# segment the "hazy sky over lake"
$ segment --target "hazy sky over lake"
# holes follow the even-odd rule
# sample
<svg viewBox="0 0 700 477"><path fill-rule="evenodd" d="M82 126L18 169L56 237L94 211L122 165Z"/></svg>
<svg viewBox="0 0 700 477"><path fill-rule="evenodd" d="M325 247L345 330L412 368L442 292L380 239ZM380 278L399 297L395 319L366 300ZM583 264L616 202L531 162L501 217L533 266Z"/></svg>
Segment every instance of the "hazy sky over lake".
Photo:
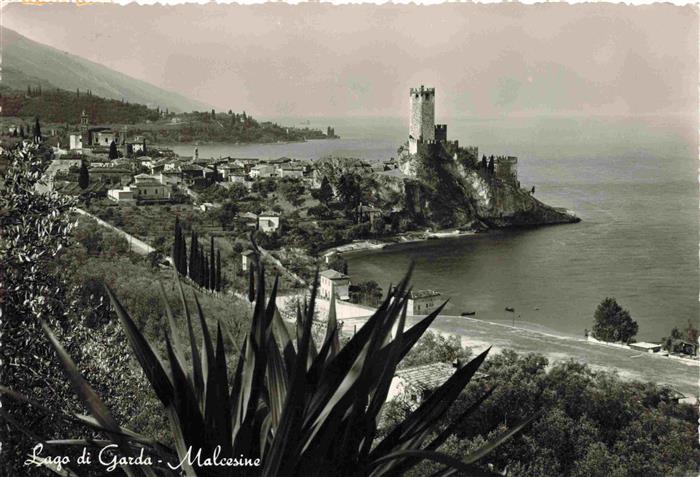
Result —
<svg viewBox="0 0 700 477"><path fill-rule="evenodd" d="M437 87L437 116L442 120L462 116L495 116L503 114L697 114L698 44L698 18L693 8L662 5L632 7L606 4L525 6L514 4L491 5L449 4L435 6L365 5L348 6L271 4L252 6L209 5L153 6L97 6L49 5L39 7L12 3L2 10L2 24L34 40L102 64L132 76L223 109L246 110L258 115L403 116L408 111L408 88L421 83Z"/></svg>

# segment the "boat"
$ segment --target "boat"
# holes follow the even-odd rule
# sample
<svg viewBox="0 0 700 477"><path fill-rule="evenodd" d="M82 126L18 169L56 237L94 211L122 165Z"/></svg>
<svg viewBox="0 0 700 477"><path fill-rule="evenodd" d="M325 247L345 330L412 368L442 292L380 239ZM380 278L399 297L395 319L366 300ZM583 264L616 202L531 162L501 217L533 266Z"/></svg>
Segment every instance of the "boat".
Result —
<svg viewBox="0 0 700 477"><path fill-rule="evenodd" d="M505 307L505 311L509 312L513 312L515 311L513 307Z"/></svg>
<svg viewBox="0 0 700 477"><path fill-rule="evenodd" d="M476 315L476 311L466 311L461 313L461 316L472 316Z"/></svg>

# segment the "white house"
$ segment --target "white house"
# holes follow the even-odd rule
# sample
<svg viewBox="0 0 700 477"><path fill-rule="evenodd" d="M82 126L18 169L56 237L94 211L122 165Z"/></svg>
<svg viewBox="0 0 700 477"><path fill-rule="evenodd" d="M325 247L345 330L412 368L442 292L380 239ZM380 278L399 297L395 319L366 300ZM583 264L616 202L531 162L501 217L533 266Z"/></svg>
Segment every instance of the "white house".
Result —
<svg viewBox="0 0 700 477"><path fill-rule="evenodd" d="M99 131L95 133L94 140L94 144L102 146L110 146L112 142L118 143L118 135L115 131L106 130L104 131Z"/></svg>
<svg viewBox="0 0 700 477"><path fill-rule="evenodd" d="M83 150L82 135L80 134L75 133L77 134L70 134L69 139L69 146L70 150Z"/></svg>
<svg viewBox="0 0 700 477"><path fill-rule="evenodd" d="M270 211L261 213L258 217L258 228L263 232L267 233L277 231L279 228L279 224L280 218L278 213Z"/></svg>
<svg viewBox="0 0 700 477"><path fill-rule="evenodd" d="M254 252L251 250L247 250L241 253L241 267L242 271L248 271L248 270L254 259Z"/></svg>
<svg viewBox="0 0 700 477"><path fill-rule="evenodd" d="M249 174L251 178L268 178L272 177L276 175L276 169L274 166L266 164L259 164L252 167Z"/></svg>
<svg viewBox="0 0 700 477"><path fill-rule="evenodd" d="M134 177L134 186L137 190L137 196L140 200L159 201L170 200L171 196L171 187L162 182L163 178L162 174L158 176L153 176L145 174L140 174Z"/></svg>
<svg viewBox="0 0 700 477"><path fill-rule="evenodd" d="M107 193L108 198L117 202L122 203L135 202L138 189L132 186L127 186L121 189L109 189Z"/></svg>
<svg viewBox="0 0 700 477"><path fill-rule="evenodd" d="M340 300L345 300L349 299L350 277L337 271L332 269L328 269L320 273L320 282L319 293L322 298L329 299L334 293Z"/></svg>
<svg viewBox="0 0 700 477"><path fill-rule="evenodd" d="M432 290L421 290L417 291L412 291L408 297L407 310L407 315L422 315L430 313L437 305L437 300L441 293Z"/></svg>
<svg viewBox="0 0 700 477"><path fill-rule="evenodd" d="M277 175L281 178L303 178L304 174L304 170L302 166L298 166L289 164L284 164L277 168Z"/></svg>

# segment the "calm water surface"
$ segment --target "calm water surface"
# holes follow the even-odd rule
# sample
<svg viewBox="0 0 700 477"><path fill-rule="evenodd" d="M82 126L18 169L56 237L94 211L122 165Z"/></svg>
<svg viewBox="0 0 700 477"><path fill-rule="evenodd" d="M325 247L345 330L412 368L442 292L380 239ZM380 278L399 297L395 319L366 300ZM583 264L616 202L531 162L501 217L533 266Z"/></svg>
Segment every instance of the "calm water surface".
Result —
<svg viewBox="0 0 700 477"><path fill-rule="evenodd" d="M696 118L595 119L587 118L554 118L540 119L507 119L448 121L448 136L465 144L475 144L486 154L510 154L519 156L519 176L524 187L536 186L536 196L548 204L572 209L584 220L579 224L487 233L483 235L400 245L379 252L348 254L350 274L354 280L374 279L385 287L398 280L412 260L416 263L414 287L436 289L451 299L446 311L456 314L468 310L477 311L477 318L511 322L514 318L521 325L580 336L591 325L594 308L606 296L613 296L630 311L640 326L639 339L659 339L675 326L698 320L698 207ZM342 139L291 144L242 146L225 145L199 146L200 157L236 156L241 157L294 157L316 159L330 154L382 160L393 156L408 127L399 119L326 119L312 122L312 128L333 125ZM176 151L190 156L193 148L177 146ZM282 124L299 124L292 119L279 119ZM505 306L515 307L515 314L505 312Z"/></svg>

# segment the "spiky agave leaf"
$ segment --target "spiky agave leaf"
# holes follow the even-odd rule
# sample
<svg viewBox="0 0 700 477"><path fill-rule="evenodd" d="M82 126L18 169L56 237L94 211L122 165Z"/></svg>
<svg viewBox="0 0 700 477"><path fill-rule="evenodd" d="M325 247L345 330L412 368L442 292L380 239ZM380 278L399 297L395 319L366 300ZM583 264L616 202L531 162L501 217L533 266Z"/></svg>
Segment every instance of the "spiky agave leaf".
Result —
<svg viewBox="0 0 700 477"><path fill-rule="evenodd" d="M254 307L250 328L241 347L231 388L229 384L221 321L217 322L216 337L213 341L196 294L194 298L202 337L201 353L198 347L182 286L178 281L186 322L192 361L191 371L185 362L184 344L180 341L174 316L166 303L170 332L164 337L168 358L166 367L112 292L108 293L138 361L168 413L179 461L184 459L190 447L209 453L218 445L223 449L222 456L264 457L262 469L245 469L244 475L276 476L281 475L401 475L425 458L446 465L445 476L455 469L471 475L494 475L477 467L476 462L529 423L535 417L530 417L492 440L460 461L436 452L459 423L448 425L425 446L426 437L435 433L437 424L485 359L488 350L461 368L379 443L374 442L380 413L398 364L440 313L441 307L405 331L408 276L392 289L375 313L341 349L338 344L337 319L332 301L325 337L320 349L315 350L311 333L318 283L316 279L308 302L298 309L296 346L276 307L277 279L267 301L263 266L257 262ZM114 441L146 446L167 456L170 451L117 426L99 405L99 399L87 392L87 384L62 356L72 381L78 384L96 419L86 418L86 422L103 431ZM185 459L183 470L188 477L212 476L212 469L190 465ZM488 393L467 410L457 421L461 421L487 397Z"/></svg>

